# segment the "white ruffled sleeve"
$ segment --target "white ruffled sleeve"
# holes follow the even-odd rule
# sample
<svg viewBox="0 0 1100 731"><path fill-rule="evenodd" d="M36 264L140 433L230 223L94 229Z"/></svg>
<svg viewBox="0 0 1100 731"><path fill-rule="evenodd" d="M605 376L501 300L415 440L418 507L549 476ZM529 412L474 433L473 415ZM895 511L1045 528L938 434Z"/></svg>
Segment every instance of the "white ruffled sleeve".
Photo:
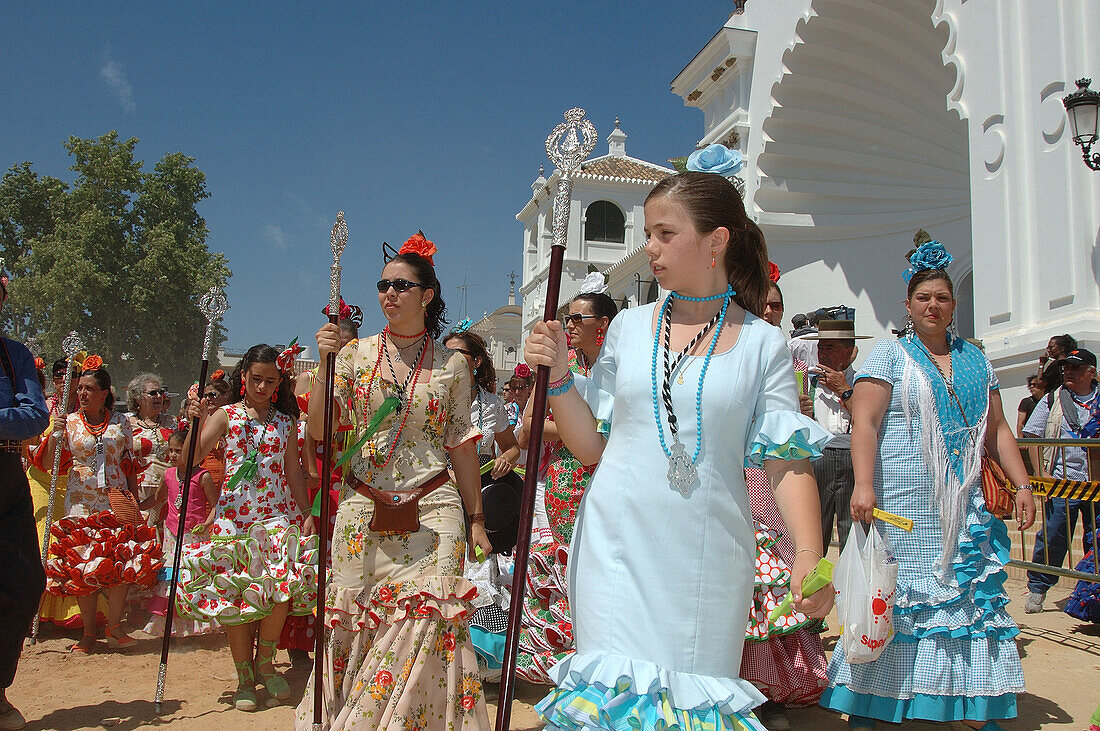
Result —
<svg viewBox="0 0 1100 731"><path fill-rule="evenodd" d="M755 405L753 417L746 440L745 467L762 468L765 461L772 459L794 460L821 457L823 447L833 437L815 421L800 413L795 382L792 358L779 329L769 326L761 348L761 357L765 362L764 371Z"/></svg>

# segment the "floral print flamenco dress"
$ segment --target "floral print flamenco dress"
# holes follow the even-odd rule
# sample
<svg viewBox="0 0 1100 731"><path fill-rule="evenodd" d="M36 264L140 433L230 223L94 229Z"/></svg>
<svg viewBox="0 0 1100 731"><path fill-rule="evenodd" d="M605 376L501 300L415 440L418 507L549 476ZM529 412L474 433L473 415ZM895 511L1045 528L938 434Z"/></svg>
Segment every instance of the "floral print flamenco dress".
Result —
<svg viewBox="0 0 1100 731"><path fill-rule="evenodd" d="M583 466L562 442L554 442L547 473L545 496L545 508L551 531L552 541L531 546L517 662L517 674L529 682L552 686L548 670L574 651L573 630L568 598L566 574L574 524L581 499L591 480L596 465ZM572 372L588 377L590 369L581 361L574 349L570 349L568 362Z"/></svg>
<svg viewBox="0 0 1100 731"><path fill-rule="evenodd" d="M301 536L302 517L289 488L282 465L288 439L296 439L295 420L271 407L266 424L250 418L243 402L222 407L228 418L226 438L226 482L221 491L209 541L185 544L181 561L177 605L182 615L201 621L215 621L225 626L257 622L272 613L277 603L288 602L291 617L312 613L316 600L317 538ZM242 479L232 486L233 477L254 450L257 454L255 477Z"/></svg>
<svg viewBox="0 0 1100 731"><path fill-rule="evenodd" d="M51 544L46 565L47 591L54 595L81 596L122 584L151 585L163 565L161 547L154 529L142 523L125 523L112 512L109 495L110 488L128 489L126 476L133 471L132 436L128 420L121 414L109 412L105 425L89 426L80 412L68 415L65 441L57 447L68 449L73 461L65 498L66 517L53 525L50 532L57 541Z"/></svg>
<svg viewBox="0 0 1100 731"><path fill-rule="evenodd" d="M417 729L490 729L475 655L467 624L476 590L463 574L466 539L462 502L456 486L449 481L419 500L419 532L377 533L368 528L374 509L373 500L350 488L339 506L332 547L330 583L327 588L325 622L328 632L323 685L323 728L398 731ZM470 373L461 355L429 341L400 408L383 419L377 432L347 464L357 481L387 490L412 489L447 468L446 452L478 437L470 418ZM350 342L337 356L336 401L349 406L356 434L361 434L387 397L398 396L401 389L383 378L382 335ZM312 729L314 681L312 677L295 715L298 731Z"/></svg>

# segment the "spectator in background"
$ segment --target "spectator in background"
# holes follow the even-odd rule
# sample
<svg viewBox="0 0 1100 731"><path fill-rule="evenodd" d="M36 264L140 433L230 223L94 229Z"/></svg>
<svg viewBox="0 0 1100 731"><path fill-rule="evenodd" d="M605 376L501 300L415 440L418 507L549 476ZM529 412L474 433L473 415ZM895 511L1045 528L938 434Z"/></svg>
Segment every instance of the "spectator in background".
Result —
<svg viewBox="0 0 1100 731"><path fill-rule="evenodd" d="M1045 351L1039 358L1039 368L1037 374L1044 377L1052 368L1056 369L1059 382L1061 381L1061 362L1069 352L1078 348L1077 340L1069 334L1053 335L1049 340Z"/></svg>
<svg viewBox="0 0 1100 731"><path fill-rule="evenodd" d="M787 344L794 358L802 361L811 367L818 364L818 342L812 338L817 335L818 314L821 310L803 315L796 315L795 318L803 318L798 322L803 323L801 326L792 319L792 323L795 327Z"/></svg>
<svg viewBox="0 0 1100 731"><path fill-rule="evenodd" d="M870 337L855 335L855 320L821 320L818 325L818 334L806 337L816 339L820 362L810 369L812 376L813 418L834 436L826 445L821 458L811 463L818 487L821 509L823 547L822 556L828 552L835 520L840 548L844 547L851 526L850 505L854 483L854 477L851 454L851 403L855 373L852 365L858 353L855 340Z"/></svg>
<svg viewBox="0 0 1100 731"><path fill-rule="evenodd" d="M1086 349L1076 349L1069 352L1062 361L1063 386L1048 394L1038 401L1023 430L1025 436L1050 439L1077 439L1096 438L1100 433L1100 399L1098 395L1096 376L1097 357ZM1086 523L1085 534L1095 530L1095 523L1088 524L1087 501L1077 500L1050 499L1045 502L1043 527L1036 536L1032 561L1058 567L1062 566L1079 513ZM1089 480L1088 452L1083 448L1048 448L1043 448L1039 466L1039 475L1058 479ZM1043 612L1043 604L1047 591L1057 583L1057 575L1028 571L1028 594L1025 604L1025 613ZM1084 540L1084 552L1090 550L1089 542Z"/></svg>
<svg viewBox="0 0 1100 731"><path fill-rule="evenodd" d="M1019 437L1023 438L1023 429L1035 406L1045 393L1043 382L1039 376L1033 375L1027 377L1027 387L1030 394L1021 400L1018 406L1016 432Z"/></svg>

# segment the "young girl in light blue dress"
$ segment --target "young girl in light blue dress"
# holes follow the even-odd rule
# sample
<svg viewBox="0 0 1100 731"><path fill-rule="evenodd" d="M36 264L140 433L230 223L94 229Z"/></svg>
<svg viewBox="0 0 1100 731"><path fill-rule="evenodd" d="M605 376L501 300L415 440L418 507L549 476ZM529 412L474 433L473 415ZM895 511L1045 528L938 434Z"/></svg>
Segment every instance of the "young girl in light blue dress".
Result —
<svg viewBox="0 0 1100 731"><path fill-rule="evenodd" d="M796 550L791 585L797 587L821 557L819 499L807 459L819 453L829 434L799 412L790 356L780 331L758 318L769 286L766 248L759 228L746 217L740 196L729 180L714 173L687 172L658 183L645 204L646 251L653 274L669 295L660 303L626 310L613 320L600 356L587 379L569 374L565 337L558 322L538 323L524 350L529 365L551 367L550 405L561 438L582 464L599 464L579 508L572 541L568 582L577 651L549 671L557 687L537 706L549 729L763 729L750 711L765 700L756 688L738 676L753 586L756 544L743 467L760 466L768 473ZM833 591L829 588L804 599L796 592L796 608L808 615L823 617L832 605Z"/></svg>

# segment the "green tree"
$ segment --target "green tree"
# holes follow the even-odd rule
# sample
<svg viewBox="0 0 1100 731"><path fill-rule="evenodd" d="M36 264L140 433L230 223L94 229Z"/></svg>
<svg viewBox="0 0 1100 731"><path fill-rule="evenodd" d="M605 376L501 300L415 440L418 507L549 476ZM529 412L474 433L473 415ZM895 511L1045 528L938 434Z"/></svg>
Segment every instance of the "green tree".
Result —
<svg viewBox="0 0 1100 731"><path fill-rule="evenodd" d="M10 299L0 314L0 324L11 337L23 340L33 338L46 359L60 357L60 341L73 329L107 362L118 391L135 373L151 369L179 390L194 380L206 322L198 308L199 298L213 285L224 287L231 275L224 255L207 250L208 228L197 207L208 196L204 173L194 166L194 159L178 152L164 155L149 173L135 156L138 139L121 140L114 130L94 140L71 137L65 144L77 175L71 186L56 178L34 172L30 162L13 165L0 181L0 253L12 275ZM221 326L215 332L216 344L225 339Z"/></svg>

